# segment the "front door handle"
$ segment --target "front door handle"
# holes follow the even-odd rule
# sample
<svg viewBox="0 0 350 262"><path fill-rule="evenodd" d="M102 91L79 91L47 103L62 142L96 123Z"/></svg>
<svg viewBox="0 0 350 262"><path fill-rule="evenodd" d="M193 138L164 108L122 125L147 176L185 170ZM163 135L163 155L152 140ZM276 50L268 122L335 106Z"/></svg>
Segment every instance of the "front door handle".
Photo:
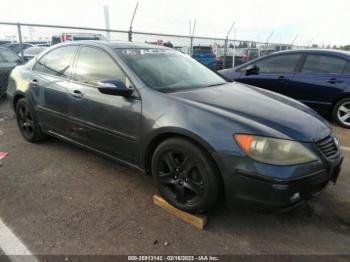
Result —
<svg viewBox="0 0 350 262"><path fill-rule="evenodd" d="M280 75L277 79L281 81L286 80L286 78L285 77L281 75L281 77Z"/></svg>
<svg viewBox="0 0 350 262"><path fill-rule="evenodd" d="M37 79L33 79L32 81L31 79L31 85L34 87L38 87L39 85L38 80Z"/></svg>
<svg viewBox="0 0 350 262"><path fill-rule="evenodd" d="M341 83L345 82L343 80L339 80L335 78L331 78L325 81L331 84Z"/></svg>
<svg viewBox="0 0 350 262"><path fill-rule="evenodd" d="M75 90L72 92L72 96L76 97L77 98L82 98L83 97L83 93L79 90Z"/></svg>

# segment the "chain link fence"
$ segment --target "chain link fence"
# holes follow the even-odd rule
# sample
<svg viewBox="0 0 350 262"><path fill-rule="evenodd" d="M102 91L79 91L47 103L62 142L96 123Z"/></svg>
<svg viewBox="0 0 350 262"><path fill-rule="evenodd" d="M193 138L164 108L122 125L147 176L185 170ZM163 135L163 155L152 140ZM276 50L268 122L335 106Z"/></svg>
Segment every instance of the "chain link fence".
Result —
<svg viewBox="0 0 350 262"><path fill-rule="evenodd" d="M195 59L213 70L218 70L226 68L232 68L253 59L279 51L290 49L297 49L302 48L299 46L274 43L266 43L233 39L217 38L195 36L140 32L127 30L109 30L98 28L92 28L54 25L0 22L0 65L0 98L5 91L10 70L19 63L24 63L49 46L61 42L66 41L88 39L107 39L113 41L129 41L141 43L148 43L156 45L163 45L174 48L182 52L191 56ZM17 61L13 56L4 54L4 48L12 50L14 55L18 56Z"/></svg>

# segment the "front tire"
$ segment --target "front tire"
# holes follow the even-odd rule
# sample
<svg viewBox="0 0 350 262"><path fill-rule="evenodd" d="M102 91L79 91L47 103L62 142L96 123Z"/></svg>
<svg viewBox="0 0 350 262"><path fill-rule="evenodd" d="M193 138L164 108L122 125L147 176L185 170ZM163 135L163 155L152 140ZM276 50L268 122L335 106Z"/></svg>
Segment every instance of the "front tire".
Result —
<svg viewBox="0 0 350 262"><path fill-rule="evenodd" d="M182 210L193 213L201 213L209 210L216 204L219 194L220 180L213 161L207 153L195 144L183 138L171 138L161 143L154 152L152 160L152 174L154 182L162 197L174 206Z"/></svg>
<svg viewBox="0 0 350 262"><path fill-rule="evenodd" d="M25 98L20 98L22 99L19 99L16 105L16 113L17 123L20 130L23 136L27 141L32 142L38 142L46 139L47 135L43 133L42 132L34 112L27 102Z"/></svg>
<svg viewBox="0 0 350 262"><path fill-rule="evenodd" d="M345 98L337 102L334 106L332 114L333 120L337 122L340 126L350 129L350 97L346 98Z"/></svg>

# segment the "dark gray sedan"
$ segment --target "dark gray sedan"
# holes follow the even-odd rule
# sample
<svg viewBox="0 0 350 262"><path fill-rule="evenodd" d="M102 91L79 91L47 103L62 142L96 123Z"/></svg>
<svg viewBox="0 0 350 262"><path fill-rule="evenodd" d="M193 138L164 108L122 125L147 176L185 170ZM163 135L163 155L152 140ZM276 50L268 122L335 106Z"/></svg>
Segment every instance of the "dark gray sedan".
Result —
<svg viewBox="0 0 350 262"><path fill-rule="evenodd" d="M153 176L155 184L163 197L169 202L180 209L192 212L203 212L213 207L221 195L225 195L228 203L255 203L275 208L284 208L294 206L316 195L331 181L335 182L339 174L342 160L337 139L326 121L307 106L276 93L237 83L227 83L223 78L189 57L173 49L144 44L118 43L99 41L79 41L54 46L26 64L15 68L10 76L8 91L11 103L16 112L18 126L25 139L31 142L43 140L49 135L75 144L126 164Z"/></svg>

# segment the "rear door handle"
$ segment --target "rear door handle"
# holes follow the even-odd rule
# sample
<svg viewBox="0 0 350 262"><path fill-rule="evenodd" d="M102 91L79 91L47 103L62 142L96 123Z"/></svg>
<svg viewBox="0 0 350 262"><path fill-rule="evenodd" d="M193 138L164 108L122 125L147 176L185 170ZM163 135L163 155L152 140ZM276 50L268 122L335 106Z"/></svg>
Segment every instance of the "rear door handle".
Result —
<svg viewBox="0 0 350 262"><path fill-rule="evenodd" d="M34 87L38 87L39 85L38 80L34 79L32 80L31 81L31 85Z"/></svg>
<svg viewBox="0 0 350 262"><path fill-rule="evenodd" d="M72 96L76 97L77 98L82 98L83 97L83 93L79 90L75 90L72 92Z"/></svg>
<svg viewBox="0 0 350 262"><path fill-rule="evenodd" d="M345 82L343 80L339 80L335 78L331 78L325 81L331 84L341 83Z"/></svg>
<svg viewBox="0 0 350 262"><path fill-rule="evenodd" d="M282 76L280 76L276 79L283 81L281 80L286 80L286 78L285 77L281 75Z"/></svg>

